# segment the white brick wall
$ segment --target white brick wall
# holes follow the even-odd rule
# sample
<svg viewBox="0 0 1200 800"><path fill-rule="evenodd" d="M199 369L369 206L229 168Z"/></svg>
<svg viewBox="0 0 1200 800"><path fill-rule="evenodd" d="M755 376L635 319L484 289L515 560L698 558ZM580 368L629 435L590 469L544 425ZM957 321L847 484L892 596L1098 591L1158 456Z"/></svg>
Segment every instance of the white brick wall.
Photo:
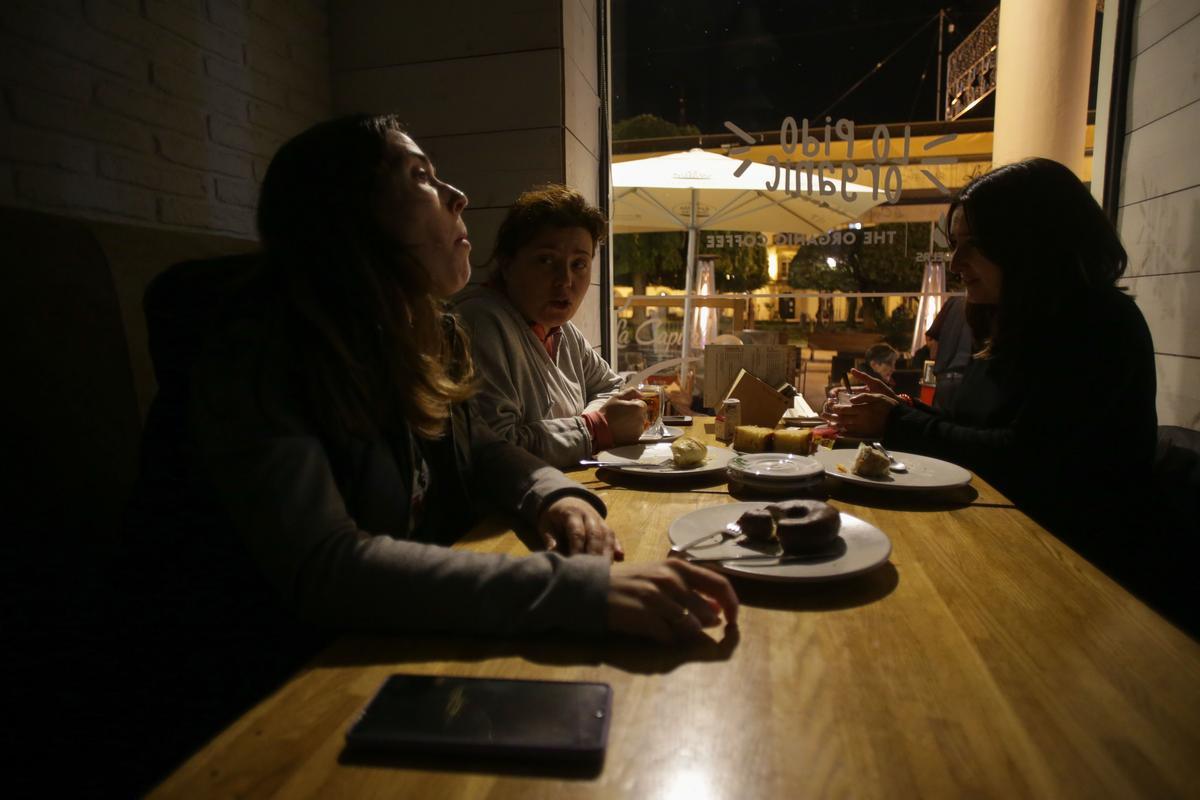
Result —
<svg viewBox="0 0 1200 800"><path fill-rule="evenodd" d="M1127 114L1118 226L1131 260L1122 284L1134 295L1154 338L1158 384L1157 403L1159 425L1175 425L1200 430L1200 279L1200 156L1196 150L1196 132L1200 125L1200 0L1125 0L1137 3Z"/></svg>
<svg viewBox="0 0 1200 800"><path fill-rule="evenodd" d="M331 115L327 0L0 0L0 203L85 217L254 238L254 213L259 187L271 155L286 138Z"/></svg>
<svg viewBox="0 0 1200 800"><path fill-rule="evenodd" d="M599 186L596 0L458 0L454 2L408 3L395 0L344 0L330 4L334 108L338 111L397 112L438 167L438 174L466 192L471 201L463 217L471 232L473 266L482 267L491 254L496 232L510 205L521 192L539 183L567 181L594 202ZM599 273L599 264L593 269L593 289L575 320L594 346L601 342L600 313Z"/></svg>

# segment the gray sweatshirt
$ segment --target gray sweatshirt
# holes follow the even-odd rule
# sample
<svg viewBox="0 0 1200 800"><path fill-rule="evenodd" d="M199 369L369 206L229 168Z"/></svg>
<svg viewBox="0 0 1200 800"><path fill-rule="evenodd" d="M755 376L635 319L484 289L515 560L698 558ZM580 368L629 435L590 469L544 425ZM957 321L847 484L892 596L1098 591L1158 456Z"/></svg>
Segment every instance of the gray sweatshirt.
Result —
<svg viewBox="0 0 1200 800"><path fill-rule="evenodd" d="M580 331L570 321L563 325L555 360L551 358L526 321L501 292L481 285L469 287L457 296L453 308L470 332L473 357L482 385L477 401L480 412L497 434L555 466L566 469L593 455L593 443L581 414L599 409L621 386L621 379L588 343Z"/></svg>

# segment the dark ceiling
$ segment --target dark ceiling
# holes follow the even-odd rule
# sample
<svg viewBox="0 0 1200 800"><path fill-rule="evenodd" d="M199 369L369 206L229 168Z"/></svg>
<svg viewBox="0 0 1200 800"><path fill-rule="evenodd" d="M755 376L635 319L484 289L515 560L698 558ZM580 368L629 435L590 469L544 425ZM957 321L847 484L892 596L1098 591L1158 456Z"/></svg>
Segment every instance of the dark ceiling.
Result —
<svg viewBox="0 0 1200 800"><path fill-rule="evenodd" d="M722 132L725 119L753 131L777 129L783 117L846 117L860 124L934 119L938 8L948 9L943 52L947 55L997 4L996 0L853 0L790 2L762 0L611 0L613 121L651 113L672 122L697 125L703 133ZM838 99L898 47L898 51L849 95ZM991 116L991 101L974 108L972 116Z"/></svg>

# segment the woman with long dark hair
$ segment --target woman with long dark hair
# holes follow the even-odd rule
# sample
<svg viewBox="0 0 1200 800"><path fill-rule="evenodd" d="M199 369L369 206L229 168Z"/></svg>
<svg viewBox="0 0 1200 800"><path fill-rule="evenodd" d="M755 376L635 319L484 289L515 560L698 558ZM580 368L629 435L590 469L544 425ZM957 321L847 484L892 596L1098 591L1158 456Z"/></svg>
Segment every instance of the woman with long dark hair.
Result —
<svg viewBox="0 0 1200 800"><path fill-rule="evenodd" d="M941 413L903 403L880 382L867 380L872 392L856 397L849 409L839 409L838 424L850 435L882 438L887 446L945 459L973 469L1054 532L1086 539L1124 530L1142 513L1155 451L1156 428L1154 359L1150 333L1133 299L1114 285L1126 268L1127 257L1115 229L1082 182L1065 165L1037 157L999 168L968 183L950 208L951 271L961 276L966 292L968 323L981 347L966 370L952 406Z"/></svg>
<svg viewBox="0 0 1200 800"><path fill-rule="evenodd" d="M556 629L598 634L609 629L673 641L736 614L736 599L728 582L708 571L678 562L610 566L623 555L598 497L521 449L497 438L472 411L473 371L465 332L441 307L441 300L464 286L470 273L464 194L439 178L428 157L392 116L351 116L320 124L286 143L274 158L264 179L258 217L267 264L258 280L260 307L216 337L194 372L190 421L206 480L259 571L292 613L332 629L441 630L498 634ZM519 559L447 549L471 527L481 506L515 514L541 533L550 551Z"/></svg>

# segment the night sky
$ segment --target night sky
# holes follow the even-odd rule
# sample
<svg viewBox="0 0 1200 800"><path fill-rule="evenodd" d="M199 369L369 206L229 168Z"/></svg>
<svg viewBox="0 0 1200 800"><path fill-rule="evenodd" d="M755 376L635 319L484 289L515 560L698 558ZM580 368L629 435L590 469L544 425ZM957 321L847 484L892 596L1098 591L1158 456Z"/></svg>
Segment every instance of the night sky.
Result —
<svg viewBox="0 0 1200 800"><path fill-rule="evenodd" d="M827 112L837 98L945 6L957 30L944 36L946 56L997 4L996 0L889 0L793 1L763 0L691 0L671 3L654 0L612 0L613 122L649 112L672 122L697 125L703 133L725 132L721 124L728 119L751 131L777 130L784 116L815 118L826 113L863 124L934 119L937 23L929 24L876 74ZM990 98L969 116L989 116L993 105Z"/></svg>

